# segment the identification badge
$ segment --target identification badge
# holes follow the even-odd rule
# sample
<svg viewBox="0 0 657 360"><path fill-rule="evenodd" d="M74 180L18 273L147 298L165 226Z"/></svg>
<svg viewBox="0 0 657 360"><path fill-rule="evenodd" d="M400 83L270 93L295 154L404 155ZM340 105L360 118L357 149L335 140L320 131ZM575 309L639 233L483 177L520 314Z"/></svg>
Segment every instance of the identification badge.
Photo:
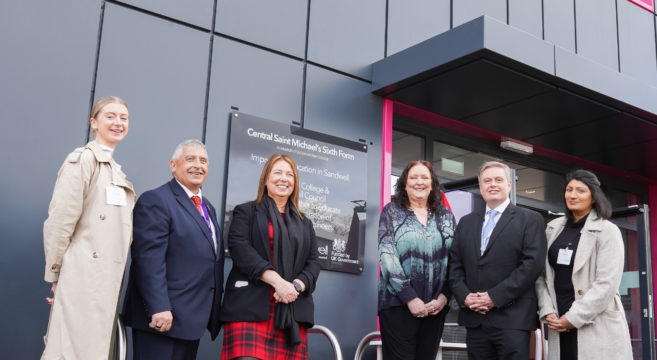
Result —
<svg viewBox="0 0 657 360"><path fill-rule="evenodd" d="M564 265L570 265L573 252L573 250L565 248L566 249L560 249L559 251L557 260L557 264Z"/></svg>
<svg viewBox="0 0 657 360"><path fill-rule="evenodd" d="M106 196L107 204L109 205L126 206L126 195L125 191L122 187L114 185L108 185L106 189Z"/></svg>

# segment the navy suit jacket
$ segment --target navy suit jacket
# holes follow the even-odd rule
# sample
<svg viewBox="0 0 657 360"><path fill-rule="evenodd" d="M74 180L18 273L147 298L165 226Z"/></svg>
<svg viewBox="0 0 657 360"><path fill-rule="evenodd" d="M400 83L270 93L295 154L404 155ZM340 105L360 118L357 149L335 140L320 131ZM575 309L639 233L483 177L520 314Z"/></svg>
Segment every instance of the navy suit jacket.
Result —
<svg viewBox="0 0 657 360"><path fill-rule="evenodd" d="M484 211L475 212L465 216L459 221L450 251L449 264L449 280L452 291L461 308L459 315L459 324L468 327L478 327L486 316L496 328L533 330L538 326L537 307L537 299L534 286L536 280L543 270L545 262L547 241L545 234L543 217L534 211L509 204L500 217L492 233L487 247L484 253L480 256L481 234L484 218ZM495 306L486 315L482 315L464 306L464 300L469 293L487 291Z"/></svg>
<svg viewBox="0 0 657 360"><path fill-rule="evenodd" d="M131 248L132 260L128 285L123 310L123 317L126 325L144 331L156 332L148 326L153 314L168 310L173 312L173 321L171 330L163 335L186 340L200 339L205 329L209 330L213 340L218 334L221 327L220 315L223 283L224 256L221 229L216 219L216 211L207 199L203 199L216 230L217 248L216 255L212 235L203 218L177 181L173 180L140 196L135 206L133 216L133 242Z"/></svg>

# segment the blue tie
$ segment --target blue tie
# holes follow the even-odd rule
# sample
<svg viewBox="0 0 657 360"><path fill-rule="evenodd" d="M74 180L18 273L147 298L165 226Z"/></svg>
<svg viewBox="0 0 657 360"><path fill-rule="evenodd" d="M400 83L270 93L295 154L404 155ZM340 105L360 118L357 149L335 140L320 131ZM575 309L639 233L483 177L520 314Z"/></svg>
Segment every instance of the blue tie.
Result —
<svg viewBox="0 0 657 360"><path fill-rule="evenodd" d="M489 218L483 228L481 236L481 256L486 249L492 232L495 225L495 218L499 211L493 210L488 211Z"/></svg>

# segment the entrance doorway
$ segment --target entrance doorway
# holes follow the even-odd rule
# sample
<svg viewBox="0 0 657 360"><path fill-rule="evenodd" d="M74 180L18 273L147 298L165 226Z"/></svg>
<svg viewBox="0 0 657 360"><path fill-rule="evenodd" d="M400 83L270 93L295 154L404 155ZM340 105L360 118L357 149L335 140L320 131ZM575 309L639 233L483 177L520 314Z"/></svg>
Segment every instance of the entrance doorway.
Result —
<svg viewBox="0 0 657 360"><path fill-rule="evenodd" d="M403 167L411 160L423 159L432 162L448 200L458 220L462 216L485 206L479 192L476 175L479 167L484 161L493 160L500 161L510 166L514 172L514 186L511 193L512 200L516 205L532 209L542 214L546 223L563 214L564 204L563 200L565 184L564 171L548 171L531 164L532 159L525 162L500 156L500 152L483 146L481 151L475 151L456 145L458 141L443 141L426 128L418 128L411 125L395 129L392 134L392 160L390 184L394 185ZM629 327L635 359L653 359L655 355L655 336L652 293L652 268L650 253L649 218L647 205L631 204L640 201L640 196L615 188L605 189L615 209L612 221L621 229L625 245L625 264L623 278L619 288ZM456 323L457 310L448 314L447 323ZM457 342L464 332L454 329L452 342Z"/></svg>

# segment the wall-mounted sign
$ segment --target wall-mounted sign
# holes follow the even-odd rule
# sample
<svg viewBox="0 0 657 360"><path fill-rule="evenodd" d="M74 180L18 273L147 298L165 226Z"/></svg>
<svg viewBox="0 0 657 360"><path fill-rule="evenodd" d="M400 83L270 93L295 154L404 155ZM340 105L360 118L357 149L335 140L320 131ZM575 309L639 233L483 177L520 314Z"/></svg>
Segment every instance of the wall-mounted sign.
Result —
<svg viewBox="0 0 657 360"><path fill-rule="evenodd" d="M653 0L630 0L628 1L632 2L637 5L643 7L643 8L652 12L654 12L654 4Z"/></svg>
<svg viewBox="0 0 657 360"><path fill-rule="evenodd" d="M237 205L255 198L260 174L267 159L274 153L290 155L296 163L299 175L299 205L303 214L312 219L318 242L318 250L323 269L356 273L362 273L365 232L365 212L367 153L367 145L319 133L237 112L231 114L230 142L226 202L226 230L232 216L232 210Z"/></svg>

